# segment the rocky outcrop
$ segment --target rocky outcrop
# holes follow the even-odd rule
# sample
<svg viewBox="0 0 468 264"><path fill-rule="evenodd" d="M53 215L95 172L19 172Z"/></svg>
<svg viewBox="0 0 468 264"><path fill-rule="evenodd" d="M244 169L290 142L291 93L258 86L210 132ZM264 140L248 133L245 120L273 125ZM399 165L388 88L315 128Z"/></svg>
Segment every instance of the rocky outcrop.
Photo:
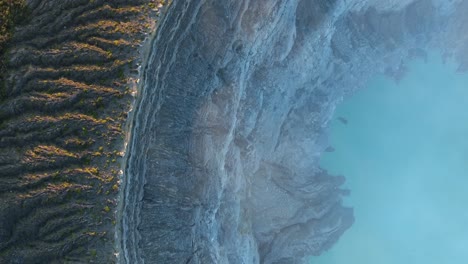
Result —
<svg viewBox="0 0 468 264"><path fill-rule="evenodd" d="M329 175L318 166L319 157L327 148L327 126L336 105L347 94L359 88L375 73L388 73L396 78L404 72L404 65L410 57L419 56L429 49L436 48L461 54L467 43L458 36L465 28L463 12L467 1L364 1L304 0L288 1L268 0L254 1L181 0L173 2L155 40L148 66L144 72L142 92L138 99L125 172L122 228L121 263L306 263L306 256L319 254L328 249L353 222L352 209L343 207L341 201L347 191L339 189L345 178Z"/></svg>

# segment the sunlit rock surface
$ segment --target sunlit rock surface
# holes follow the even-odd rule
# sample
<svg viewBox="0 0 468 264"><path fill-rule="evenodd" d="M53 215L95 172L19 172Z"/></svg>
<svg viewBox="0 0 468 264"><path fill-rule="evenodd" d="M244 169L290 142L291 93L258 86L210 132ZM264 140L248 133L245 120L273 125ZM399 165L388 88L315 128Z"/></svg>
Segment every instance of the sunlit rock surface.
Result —
<svg viewBox="0 0 468 264"><path fill-rule="evenodd" d="M160 27L144 77L144 86L138 100L124 179L125 183L121 261L127 263L306 263L306 256L319 254L330 247L353 222L352 209L341 206L341 197L348 192L340 189L344 177L329 175L318 167L319 157L327 147L327 126L336 105L347 94L362 86L369 77L381 71L399 79L405 72L405 61L415 56L424 56L427 48L440 48L445 54L456 56L464 66L467 56L465 12L468 8L468 1L335 1L315 0L201 1L175 0Z"/></svg>

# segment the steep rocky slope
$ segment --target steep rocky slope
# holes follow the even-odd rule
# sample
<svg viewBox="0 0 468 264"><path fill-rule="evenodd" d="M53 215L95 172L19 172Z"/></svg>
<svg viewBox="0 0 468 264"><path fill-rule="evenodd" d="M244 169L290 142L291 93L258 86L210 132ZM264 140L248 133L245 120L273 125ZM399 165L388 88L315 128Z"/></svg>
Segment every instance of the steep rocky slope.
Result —
<svg viewBox="0 0 468 264"><path fill-rule="evenodd" d="M424 56L428 49L440 49L442 53L456 57L465 66L467 41L465 36L467 1L438 1L424 0L406 1L266 0L256 1L178 0L170 7L157 35L143 81L142 93L138 100L125 172L120 261L124 263L307 263L308 255L317 255L328 249L353 222L352 209L343 207L341 200L348 191L339 189L344 180L343 176L332 176L318 167L319 156L327 147L327 126L336 105L348 94L359 88L375 73L385 73L397 79L405 73L405 62L416 56Z"/></svg>
<svg viewBox="0 0 468 264"><path fill-rule="evenodd" d="M78 262L111 263L115 261L114 234L116 198L119 186L118 182L123 145L123 127L132 97L133 84L129 77L135 74L140 60L138 50L147 32L154 28L155 9L159 1L131 1L75 0L71 1L41 0L29 0L27 4L27 20L15 29L7 47L1 76L0 123L0 263L53 263Z"/></svg>

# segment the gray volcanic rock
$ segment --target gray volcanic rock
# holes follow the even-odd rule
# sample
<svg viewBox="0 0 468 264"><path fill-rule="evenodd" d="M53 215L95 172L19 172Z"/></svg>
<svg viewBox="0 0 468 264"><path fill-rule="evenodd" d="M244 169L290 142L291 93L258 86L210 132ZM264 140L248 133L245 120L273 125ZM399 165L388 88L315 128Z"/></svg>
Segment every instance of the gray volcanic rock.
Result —
<svg viewBox="0 0 468 264"><path fill-rule="evenodd" d="M430 48L436 48L459 55L468 47L466 41L460 41L467 1L439 1L421 0L413 1L259 0L253 1L179 0L173 2L155 40L148 66L144 71L144 85L137 104L124 181L125 187L122 227L121 263L307 263L305 256L318 255L328 249L353 222L353 209L342 207L342 196L348 192L339 188L345 179L341 176L332 176L318 167L320 155L327 149L327 126L336 105L348 94L360 87L375 73L388 73L397 78L403 74L406 61Z"/></svg>

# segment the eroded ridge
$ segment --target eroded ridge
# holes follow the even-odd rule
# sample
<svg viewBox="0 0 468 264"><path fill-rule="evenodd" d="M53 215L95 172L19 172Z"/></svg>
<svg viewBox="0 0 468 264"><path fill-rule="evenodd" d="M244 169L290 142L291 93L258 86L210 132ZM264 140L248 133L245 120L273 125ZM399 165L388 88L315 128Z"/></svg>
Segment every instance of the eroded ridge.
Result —
<svg viewBox="0 0 468 264"><path fill-rule="evenodd" d="M114 261L113 248L115 217L114 212L119 184L120 159L122 155L124 136L123 128L132 99L132 92L140 58L138 51L147 33L153 28L160 1L140 0L120 0L116 1L88 0L58 1L52 0L31 0L26 3L30 11L27 22L15 30L6 54L6 71L0 106L0 202L0 263L63 263L67 261L109 263Z"/></svg>

